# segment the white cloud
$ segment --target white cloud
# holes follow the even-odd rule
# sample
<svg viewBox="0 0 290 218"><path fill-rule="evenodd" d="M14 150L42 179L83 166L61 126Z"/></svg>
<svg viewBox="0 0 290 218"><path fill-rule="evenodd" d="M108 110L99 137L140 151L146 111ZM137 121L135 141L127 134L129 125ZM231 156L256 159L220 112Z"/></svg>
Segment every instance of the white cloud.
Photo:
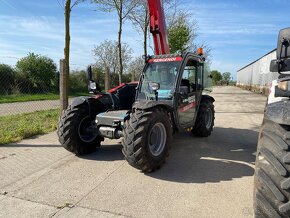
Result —
<svg viewBox="0 0 290 218"><path fill-rule="evenodd" d="M4 62L13 65L17 62L17 58L20 58L32 52L50 57L58 64L59 59L63 57L64 39L64 24L63 17L59 19L52 16L14 16L0 15L0 25L2 29L0 33L0 62ZM118 29L117 20L112 16L108 16L104 18L81 16L73 16L71 20L71 59L72 69L85 66L90 63L95 62L91 52L94 46L95 45L99 44L106 39L117 40L117 35ZM142 43L140 43L140 37L127 23L124 27L123 42L127 42L133 50L135 55L139 55L138 52L142 52Z"/></svg>

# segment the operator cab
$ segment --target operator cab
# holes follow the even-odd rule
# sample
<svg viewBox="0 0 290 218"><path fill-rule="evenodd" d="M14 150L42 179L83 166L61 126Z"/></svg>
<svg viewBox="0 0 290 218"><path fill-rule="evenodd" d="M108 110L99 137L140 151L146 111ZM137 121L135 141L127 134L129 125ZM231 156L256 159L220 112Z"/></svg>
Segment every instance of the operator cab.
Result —
<svg viewBox="0 0 290 218"><path fill-rule="evenodd" d="M175 117L178 117L178 126L185 128L192 126L194 123L198 108L198 103L202 95L204 87L209 87L203 82L209 80L208 75L205 69L204 59L200 56L189 52L181 56L175 55L167 55L153 56L149 58L140 79L136 95L136 103L146 101L156 102L153 104L160 104L167 105L175 113Z"/></svg>
<svg viewBox="0 0 290 218"><path fill-rule="evenodd" d="M177 75L181 65L182 57L176 57L174 58L156 58L150 59L145 67L144 73L141 76L139 84L140 84L137 91L137 100L155 100L155 94L151 84L158 84L158 99L163 100L171 100L173 97L173 93L174 93Z"/></svg>

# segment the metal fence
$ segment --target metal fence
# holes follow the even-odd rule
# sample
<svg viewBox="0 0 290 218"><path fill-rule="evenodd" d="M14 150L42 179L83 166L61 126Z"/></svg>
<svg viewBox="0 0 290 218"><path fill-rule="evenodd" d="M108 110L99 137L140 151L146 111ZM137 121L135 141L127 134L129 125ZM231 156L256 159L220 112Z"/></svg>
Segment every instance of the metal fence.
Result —
<svg viewBox="0 0 290 218"><path fill-rule="evenodd" d="M68 81L64 80L64 76L62 76L65 68L64 60L60 60L60 66L58 72L56 65L49 63L45 65L49 69L43 69L43 66L39 68L39 60L34 60L34 62L25 62L26 65L22 66L22 69L17 68L4 64L0 64L0 116L19 114L52 109L61 109L60 98L64 96L59 94L61 89L61 93L68 92L64 95L69 97L71 99L77 96L88 94L87 85L87 78L84 70L71 71L69 77ZM29 58L39 59L44 57L36 56L30 53ZM59 87L67 87L68 82L68 89L62 88Z"/></svg>
<svg viewBox="0 0 290 218"><path fill-rule="evenodd" d="M276 49L274 49L262 57L246 66L239 70L238 69L237 76L237 86L256 92L263 93L268 93L269 85L272 81L278 78L278 73L270 72L270 64L271 60L276 59Z"/></svg>
<svg viewBox="0 0 290 218"><path fill-rule="evenodd" d="M0 64L0 116L12 115L17 114L27 113L44 110L55 109L59 108L59 73L55 71L45 71L45 73L37 71L37 72L29 70L23 71L17 70L11 66L4 64Z"/></svg>
<svg viewBox="0 0 290 218"><path fill-rule="evenodd" d="M58 74L50 81L45 81L37 80L33 78L28 78L23 75L20 75L14 72L8 73L3 73L3 70L0 74L0 116L11 115L15 114L32 112L41 110L45 110L59 108Z"/></svg>

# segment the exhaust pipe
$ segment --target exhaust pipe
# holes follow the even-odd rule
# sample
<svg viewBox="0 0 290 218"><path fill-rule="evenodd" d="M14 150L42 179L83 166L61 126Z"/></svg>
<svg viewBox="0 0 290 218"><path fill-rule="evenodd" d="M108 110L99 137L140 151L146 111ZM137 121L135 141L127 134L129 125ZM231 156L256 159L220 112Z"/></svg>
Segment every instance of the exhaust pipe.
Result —
<svg viewBox="0 0 290 218"><path fill-rule="evenodd" d="M99 135L100 135L106 138L114 139L118 139L122 137L123 137L123 132L120 130L113 127L107 127L103 126L98 129Z"/></svg>

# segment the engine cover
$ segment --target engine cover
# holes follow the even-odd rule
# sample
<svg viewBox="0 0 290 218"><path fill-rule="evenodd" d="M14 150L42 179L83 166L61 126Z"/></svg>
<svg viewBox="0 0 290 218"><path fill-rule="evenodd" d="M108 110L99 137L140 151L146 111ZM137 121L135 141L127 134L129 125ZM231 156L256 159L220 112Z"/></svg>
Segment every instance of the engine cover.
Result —
<svg viewBox="0 0 290 218"><path fill-rule="evenodd" d="M101 113L99 113L96 117L96 122L98 126L106 126L115 127L119 127L123 126L123 125L125 118L129 116L129 110L117 110L115 111L109 111Z"/></svg>

